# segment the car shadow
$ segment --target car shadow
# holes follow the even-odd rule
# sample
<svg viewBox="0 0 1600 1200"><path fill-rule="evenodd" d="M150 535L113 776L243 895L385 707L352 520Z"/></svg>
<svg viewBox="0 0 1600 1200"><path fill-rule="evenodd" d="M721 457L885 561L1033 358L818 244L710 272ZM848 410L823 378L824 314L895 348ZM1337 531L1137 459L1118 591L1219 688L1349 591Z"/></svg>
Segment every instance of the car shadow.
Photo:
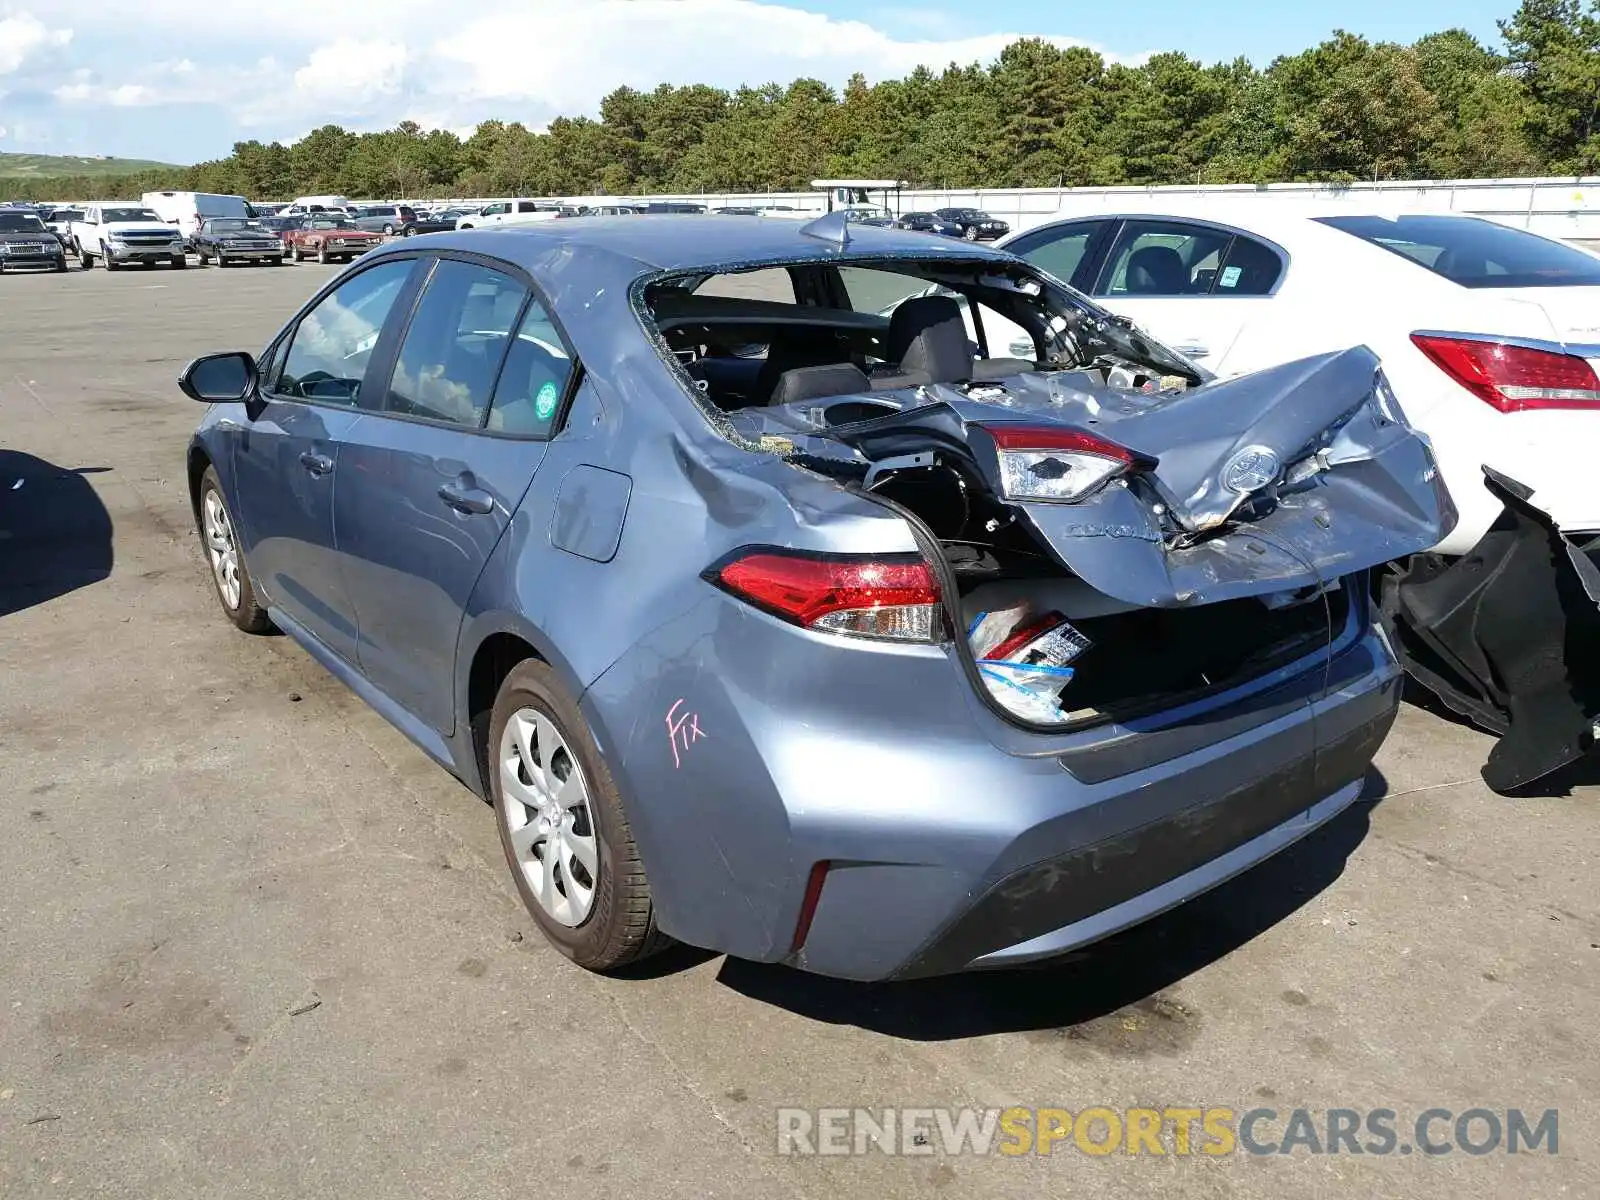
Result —
<svg viewBox="0 0 1600 1200"><path fill-rule="evenodd" d="M785 967L726 959L718 981L746 996L821 1022L854 1026L908 1040L939 1041L1018 1032L1097 1043L1137 1053L1133 1042L1149 1038L1152 1048L1181 1042L1197 1014L1162 994L1188 976L1233 952L1286 918L1334 882L1370 828L1370 813L1388 792L1387 783L1377 768L1369 769L1361 799L1312 835L1215 889L1160 916L1070 956L1033 967L892 983L864 984L816 976Z"/></svg>
<svg viewBox="0 0 1600 1200"><path fill-rule="evenodd" d="M0 617L26 609L107 578L113 566L112 520L86 476L111 470L106 467L63 467L24 452L0 449Z"/></svg>

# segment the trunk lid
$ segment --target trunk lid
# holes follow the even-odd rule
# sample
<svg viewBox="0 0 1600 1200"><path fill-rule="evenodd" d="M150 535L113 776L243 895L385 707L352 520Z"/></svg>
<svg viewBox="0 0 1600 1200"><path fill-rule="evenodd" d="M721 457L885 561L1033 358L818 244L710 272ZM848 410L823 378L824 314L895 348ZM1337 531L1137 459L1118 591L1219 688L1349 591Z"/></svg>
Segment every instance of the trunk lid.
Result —
<svg viewBox="0 0 1600 1200"><path fill-rule="evenodd" d="M933 447L966 448L994 495L1012 506L1061 565L1105 596L1139 607L1176 607L1313 587L1433 546L1453 526L1456 514L1425 437L1404 424L1371 351L1360 347L1316 356L1173 395L1063 385L1047 376L1021 377L996 386L929 387L923 393L939 401L830 431L871 460ZM1153 460L1074 503L1007 501L994 456L983 449L985 427L1025 421L1083 429Z"/></svg>

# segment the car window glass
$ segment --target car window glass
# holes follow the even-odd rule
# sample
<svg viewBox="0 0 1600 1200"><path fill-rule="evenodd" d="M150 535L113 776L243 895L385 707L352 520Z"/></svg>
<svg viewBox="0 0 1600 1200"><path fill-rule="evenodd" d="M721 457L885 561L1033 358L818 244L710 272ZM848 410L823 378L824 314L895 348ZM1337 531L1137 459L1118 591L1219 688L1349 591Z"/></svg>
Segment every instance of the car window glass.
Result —
<svg viewBox="0 0 1600 1200"><path fill-rule="evenodd" d="M1215 295L1235 295L1258 296L1269 294L1276 285L1282 272L1283 265L1277 251L1242 234L1234 237L1225 254L1216 266L1211 292Z"/></svg>
<svg viewBox="0 0 1600 1200"><path fill-rule="evenodd" d="M785 268L767 268L752 271L715 275L709 277L693 290L698 295L730 297L794 304L797 300L792 278Z"/></svg>
<svg viewBox="0 0 1600 1200"><path fill-rule="evenodd" d="M1096 223L1072 226L1033 235L1013 251L1064 282L1070 282L1081 263L1093 235L1100 226Z"/></svg>
<svg viewBox="0 0 1600 1200"><path fill-rule="evenodd" d="M1334 216L1316 220L1409 259L1460 286L1472 288L1504 288L1593 285L1600 284L1600 259L1564 243L1487 220L1456 216L1418 214L1388 218L1376 216Z"/></svg>
<svg viewBox="0 0 1600 1200"><path fill-rule="evenodd" d="M508 275L474 264L442 259L433 271L401 346L385 406L392 412L476 428L482 426L497 372L510 335L528 292L525 286Z"/></svg>
<svg viewBox="0 0 1600 1200"><path fill-rule="evenodd" d="M414 260L404 259L383 263L362 272L345 282L302 318L295 331L275 390L282 395L328 403L356 406L369 359L386 320L412 268Z"/></svg>
<svg viewBox="0 0 1600 1200"><path fill-rule="evenodd" d="M571 357L543 306L535 299L528 306L507 353L490 409L487 426L490 430L537 436L547 435L550 431L572 370Z"/></svg>
<svg viewBox="0 0 1600 1200"><path fill-rule="evenodd" d="M1232 235L1225 231L1177 222L1131 221L1124 224L1110 255L1100 294L1115 296L1179 296L1207 294L1215 277L1215 256L1226 247Z"/></svg>
<svg viewBox="0 0 1600 1200"><path fill-rule="evenodd" d="M906 298L928 292L929 285L926 279L898 272L863 267L843 266L838 271L854 311L888 316Z"/></svg>

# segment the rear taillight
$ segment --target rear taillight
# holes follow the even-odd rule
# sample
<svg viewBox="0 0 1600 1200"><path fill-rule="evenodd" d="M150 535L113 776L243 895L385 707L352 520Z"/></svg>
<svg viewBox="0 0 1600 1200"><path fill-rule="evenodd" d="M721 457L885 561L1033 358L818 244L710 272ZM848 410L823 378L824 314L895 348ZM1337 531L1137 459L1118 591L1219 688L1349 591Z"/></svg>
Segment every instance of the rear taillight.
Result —
<svg viewBox="0 0 1600 1200"><path fill-rule="evenodd" d="M775 549L744 551L706 572L710 580L733 595L776 616L806 628L859 637L906 642L933 642L940 635L940 591L929 564L916 555L873 557L811 554Z"/></svg>
<svg viewBox="0 0 1600 1200"><path fill-rule="evenodd" d="M1063 426L1033 425L1022 423L985 423L980 426L992 439L997 457L1002 488L1007 499L1071 503L1084 498L1106 483L1137 468L1155 465L1126 448L1092 433Z"/></svg>
<svg viewBox="0 0 1600 1200"><path fill-rule="evenodd" d="M1600 379L1591 363L1583 357L1509 343L1413 333L1410 340L1432 361L1458 383L1500 411L1509 412L1537 409L1574 409L1600 406Z"/></svg>

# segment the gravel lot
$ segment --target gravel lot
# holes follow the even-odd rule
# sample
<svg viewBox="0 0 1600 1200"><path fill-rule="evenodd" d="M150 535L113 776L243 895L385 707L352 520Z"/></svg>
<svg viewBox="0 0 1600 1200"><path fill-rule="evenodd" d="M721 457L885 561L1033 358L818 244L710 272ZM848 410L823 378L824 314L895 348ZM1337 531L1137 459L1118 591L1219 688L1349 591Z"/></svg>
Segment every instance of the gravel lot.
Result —
<svg viewBox="0 0 1600 1200"><path fill-rule="evenodd" d="M1409 705L1378 761L1368 800L1300 847L1216 892L1071 964L1028 972L867 989L682 951L632 979L594 979L547 950L514 898L488 810L283 638L238 635L216 611L187 508L182 451L200 413L172 384L185 359L208 348L257 347L330 270L306 267L78 273L0 279L0 741L9 836L0 840L0 1194L23 1197L504 1197L582 1192L669 1197L998 1195L1454 1197L1600 1195L1593 1101L1600 1092L1599 772L1579 772L1564 796L1507 801L1478 782L1486 738ZM780 1106L1039 1106L1393 1107L1406 1118L1428 1107L1560 1109L1560 1154L1090 1159L1064 1144L1053 1157L778 1157L774 1113Z"/></svg>

